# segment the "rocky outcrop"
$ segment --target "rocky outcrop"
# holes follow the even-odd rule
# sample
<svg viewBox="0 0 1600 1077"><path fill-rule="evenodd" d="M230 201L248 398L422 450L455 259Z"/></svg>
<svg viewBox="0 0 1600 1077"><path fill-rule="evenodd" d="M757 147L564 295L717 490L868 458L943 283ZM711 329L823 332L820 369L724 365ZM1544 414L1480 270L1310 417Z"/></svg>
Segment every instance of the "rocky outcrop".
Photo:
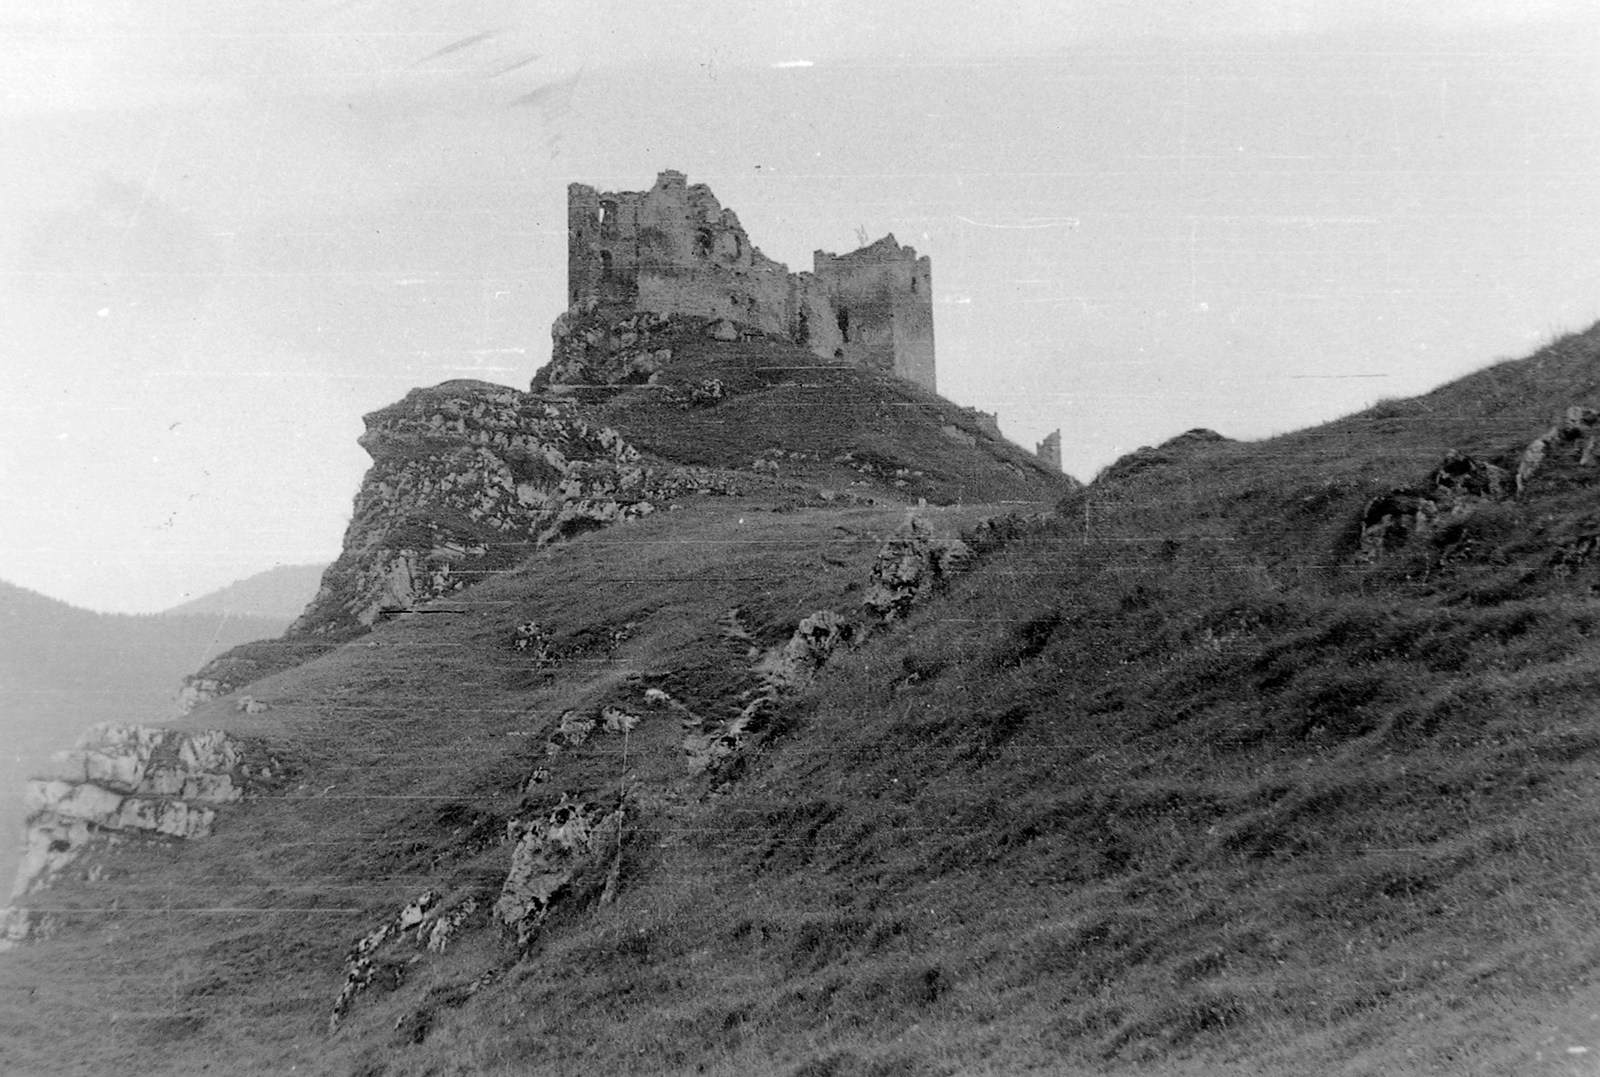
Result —
<svg viewBox="0 0 1600 1077"><path fill-rule="evenodd" d="M854 641L860 633L859 627L832 610L818 610L802 620L787 641L764 657L756 668L766 688L775 691L793 690L806 685L836 650Z"/></svg>
<svg viewBox="0 0 1600 1077"><path fill-rule="evenodd" d="M545 818L527 823L513 823L509 829L515 843L511 866L494 909L495 920L515 935L519 949L525 948L558 903L585 890L599 890L602 902L614 895L621 854L621 834L626 806L607 807L565 795ZM610 870L600 878L599 864L610 863Z"/></svg>
<svg viewBox="0 0 1600 1077"><path fill-rule="evenodd" d="M336 1031L357 997L370 988L394 989L399 986L409 968L422 958L422 952L442 953L465 923L479 910L480 904L476 896L466 895L450 900L431 888L415 898L377 928L357 940L346 955L344 982L329 1017L329 1032ZM491 974L473 982L468 994L474 993L493 978ZM408 945L412 952L404 953Z"/></svg>
<svg viewBox="0 0 1600 1077"><path fill-rule="evenodd" d="M580 715L577 711L567 710L561 715L557 724L557 728L547 742L545 748L547 756L553 757L568 749L574 749L582 746L599 723L593 718Z"/></svg>
<svg viewBox="0 0 1600 1077"><path fill-rule="evenodd" d="M1449 450L1439 465L1419 485L1397 488L1370 500L1362 512L1357 559L1369 563L1378 560L1383 554L1422 540L1434 540L1472 515L1482 504L1526 497L1532 490L1536 479L1543 483L1558 483L1562 477L1585 476L1585 482L1594 478L1600 411L1584 406L1573 406L1545 433L1528 444L1516 458L1514 468ZM1581 536L1555 552L1551 563L1562 572L1588 560L1589 550Z"/></svg>
<svg viewBox="0 0 1600 1077"><path fill-rule="evenodd" d="M231 685L220 677L213 675L213 671L207 670L186 676L179 690L176 701L178 714L183 715L187 714L202 704L230 693L236 685Z"/></svg>
<svg viewBox="0 0 1600 1077"><path fill-rule="evenodd" d="M734 758L752 735L758 734L781 699L805 686L836 651L862 639L862 627L832 610L818 610L803 619L786 642L764 653L752 646L750 654L758 659L752 667L759 683L741 697L744 704L736 717L720 721L708 721L677 705L686 734L681 744L690 773L716 771ZM738 609L727 613L720 627L726 637L748 641L752 639L740 622Z"/></svg>
<svg viewBox="0 0 1600 1077"><path fill-rule="evenodd" d="M1481 502L1505 499L1511 494L1511 487L1506 470L1494 464L1451 450L1421 485L1396 489L1372 499L1363 510L1359 543L1359 559L1370 562L1377 560L1384 553L1434 535L1445 525L1465 519Z"/></svg>
<svg viewBox="0 0 1600 1077"><path fill-rule="evenodd" d="M1528 445L1519 459L1515 474L1515 493L1522 497L1533 478L1542 471L1561 465L1589 468L1596 463L1596 428L1600 423L1600 411L1584 406L1572 406L1551 429Z"/></svg>
<svg viewBox="0 0 1600 1077"><path fill-rule="evenodd" d="M681 743L691 773L716 772L735 760L750 738L760 732L782 699L806 686L837 651L859 643L867 636L868 626L831 610L817 610L802 620L786 642L762 653L742 619L740 610L732 609L719 620L718 629L725 638L747 645L758 685L741 696L744 705L735 717L720 721L706 721L659 692L659 702L679 710L686 734ZM904 616L914 604L927 598L940 583L970 564L975 557L995 549L1045 521L1046 516L1007 515L982 519L963 539L934 537L931 526L921 517L911 517L905 528L885 541L874 564L863 605L876 620L891 621Z"/></svg>
<svg viewBox="0 0 1600 1077"><path fill-rule="evenodd" d="M379 619L451 593L488 574L511 566L536 548L565 537L650 514L659 503L694 492L732 493L730 478L705 468L649 466L616 430L599 424L578 401L478 382L457 381L410 393L403 401L366 417L367 431L360 440L374 461L359 492L340 558L327 571L317 597L289 634L332 632L372 624Z"/></svg>
<svg viewBox="0 0 1600 1077"><path fill-rule="evenodd" d="M540 371L534 388L547 384L550 388L604 385L655 384L673 356L673 337L686 329L686 319L645 311L611 321L597 315L593 304L561 314L552 327L553 355L551 364Z"/></svg>
<svg viewBox="0 0 1600 1077"><path fill-rule="evenodd" d="M863 606L878 618L887 621L903 618L914 604L929 594L939 582L956 572L970 560L972 552L966 543L957 538L936 538L927 522L920 517L912 517L905 528L887 540L881 548L872 568Z"/></svg>
<svg viewBox="0 0 1600 1077"><path fill-rule="evenodd" d="M107 724L90 729L73 749L58 756L59 772L55 777L30 781L26 789L27 827L23 859L13 890L13 900L42 890L100 842L127 839L194 839L209 836L216 818L215 805L231 803L250 793L273 789L283 781L283 766L279 761L221 731L191 733L134 725ZM7 945L28 937L36 922L27 909L13 907L0 914L0 930Z"/></svg>

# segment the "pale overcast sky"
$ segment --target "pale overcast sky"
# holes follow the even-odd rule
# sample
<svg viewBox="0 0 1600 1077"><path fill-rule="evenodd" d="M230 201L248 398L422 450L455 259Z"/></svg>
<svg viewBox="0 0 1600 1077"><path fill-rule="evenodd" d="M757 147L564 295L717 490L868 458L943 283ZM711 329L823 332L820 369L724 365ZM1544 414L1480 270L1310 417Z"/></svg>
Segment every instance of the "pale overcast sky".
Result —
<svg viewBox="0 0 1600 1077"><path fill-rule="evenodd" d="M222 5L184 0L20 0L0 16L0 491L0 577L92 609L157 610L272 565L333 558L367 457L355 444L361 416L417 386L466 375L523 387L545 359L564 293L565 184L641 189L667 167L709 184L769 255L803 269L817 246L841 252L889 231L933 258L940 391L999 414L1006 433L1027 446L1059 426L1068 470L1085 479L1120 454L1199 425L1249 439L1325 420L1387 396L1408 395L1600 319L1600 27L1591 2L1063 2L998 5L920 0L654 3L290 0Z"/></svg>

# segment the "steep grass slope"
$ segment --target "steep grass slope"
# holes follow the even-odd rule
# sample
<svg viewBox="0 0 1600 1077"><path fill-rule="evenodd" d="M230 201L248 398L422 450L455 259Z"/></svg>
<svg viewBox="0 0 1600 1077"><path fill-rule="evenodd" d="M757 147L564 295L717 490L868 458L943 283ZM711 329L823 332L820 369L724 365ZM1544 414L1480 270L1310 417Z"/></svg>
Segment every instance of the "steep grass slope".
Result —
<svg viewBox="0 0 1600 1077"><path fill-rule="evenodd" d="M4 955L9 984L4 1041L14 1068L89 1073L137 1062L142 1072L191 1072L210 1061L236 1072L280 1072L285 1058L315 1072L336 1057L350 1064L396 1000L377 990L359 1000L340 1038L330 1045L324 1031L351 941L430 885L492 898L507 873L506 821L541 815L564 793L611 796L625 780L645 830L629 833L628 879L651 870L651 833L694 831L705 795L731 777L687 774L677 716L652 712L628 742L627 772L615 737L552 760L546 748L561 713L617 702L636 707L643 686L658 687L711 720L737 713L739 693L754 684L749 648L780 642L814 608L855 603L880 542L904 521L903 507L775 511L737 498L582 537L544 552L520 570L387 625L313 662L251 686L270 711L242 716L220 700L197 709L184 724L268 738L296 770L289 796L241 804L226 816L225 838L132 853L118 847L33 902L63 922L57 938ZM432 969L442 979L502 966L508 958L494 932L481 927ZM544 667L512 646L513 626L531 616L550 628L557 664ZM942 530L973 522L975 513L936 509ZM65 1052L55 1020L84 1030ZM143 1048L158 1043L163 1060L152 1063Z"/></svg>
<svg viewBox="0 0 1600 1077"><path fill-rule="evenodd" d="M0 1060L16 1072L302 1072L375 1075L561 1073L862 1075L1051 1072L1230 1073L1582 1073L1600 1050L1600 860L1591 837L1600 823L1600 628L1590 514L1600 469L1554 453L1518 497L1483 498L1375 554L1362 530L1375 497L1423 487L1449 448L1512 471L1568 405L1597 403L1600 333L1590 333L1420 397L1284 438L1246 445L1195 433L1124 459L1041 521L988 530L970 567L889 625L863 612L864 585L881 542L905 522L904 507L810 505L779 491L702 502L542 551L517 569L251 687L273 710L242 716L215 702L188 720L266 739L296 767L290 794L230 808L211 840L138 851L119 848L42 898L62 923L57 937L1 957ZM487 918L513 861L511 833L578 800L623 808L614 857L574 874L523 946ZM683 748L683 712L726 722L759 685L758 657L820 608L869 626L719 765L691 772ZM328 1022L349 947L429 889L454 910L480 902L442 952L388 943L334 1032ZM601 715L614 706L641 719L580 740L562 733L564 715ZM981 508L919 509L935 533L970 533ZM548 661L515 649L513 626L534 617L551 632ZM684 709L648 705L654 688Z"/></svg>

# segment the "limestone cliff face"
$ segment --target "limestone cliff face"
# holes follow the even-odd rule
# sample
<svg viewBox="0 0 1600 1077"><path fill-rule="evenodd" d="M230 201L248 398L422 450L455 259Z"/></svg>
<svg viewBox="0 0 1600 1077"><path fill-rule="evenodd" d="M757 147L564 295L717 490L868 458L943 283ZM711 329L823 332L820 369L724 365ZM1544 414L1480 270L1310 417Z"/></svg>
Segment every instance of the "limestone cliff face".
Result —
<svg viewBox="0 0 1600 1077"><path fill-rule="evenodd" d="M478 382L456 381L409 393L400 403L367 416L361 444L374 460L358 494L340 558L327 570L318 597L290 629L290 635L347 631L456 591L485 575L511 567L534 549L563 537L650 514L662 500L693 491L728 492L727 479L702 468L651 467L617 431L592 421L578 401Z"/></svg>
<svg viewBox="0 0 1600 1077"><path fill-rule="evenodd" d="M191 733L134 725L105 724L90 729L73 749L58 756L57 776L30 781L26 790L27 828L23 861L12 892L13 901L43 889L97 846L121 840L195 839L209 836L216 818L216 807L277 786L283 779L283 764L221 731ZM23 907L0 909L0 951L25 939L40 927L40 920Z"/></svg>

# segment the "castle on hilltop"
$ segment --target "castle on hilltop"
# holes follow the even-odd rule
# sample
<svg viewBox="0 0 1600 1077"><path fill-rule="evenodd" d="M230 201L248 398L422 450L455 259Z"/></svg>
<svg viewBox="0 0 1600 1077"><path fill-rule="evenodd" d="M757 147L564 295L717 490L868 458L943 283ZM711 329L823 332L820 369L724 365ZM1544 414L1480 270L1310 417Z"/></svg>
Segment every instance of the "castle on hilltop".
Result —
<svg viewBox="0 0 1600 1077"><path fill-rule="evenodd" d="M725 319L801 345L820 357L899 376L934 391L935 371L930 259L898 244L892 234L847 255L816 251L812 272L793 273L755 248L733 211L722 207L705 184L688 185L684 173L664 170L648 192L603 192L579 183L568 188L568 302L573 309L593 307L622 316L637 312Z"/></svg>

